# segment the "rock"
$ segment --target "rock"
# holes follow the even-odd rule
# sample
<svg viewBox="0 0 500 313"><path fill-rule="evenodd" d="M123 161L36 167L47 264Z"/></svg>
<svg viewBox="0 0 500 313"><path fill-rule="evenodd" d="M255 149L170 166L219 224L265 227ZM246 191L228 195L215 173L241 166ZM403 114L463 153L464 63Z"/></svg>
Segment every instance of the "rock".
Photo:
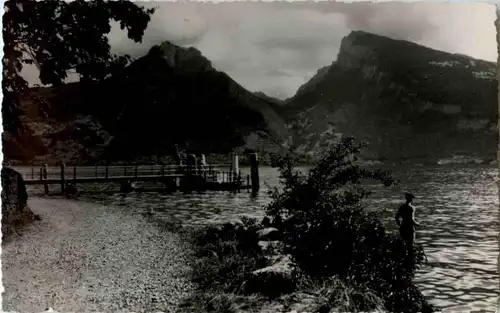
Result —
<svg viewBox="0 0 500 313"><path fill-rule="evenodd" d="M318 312L318 301L319 303L318 295L297 291L290 295L284 300L287 304L287 306L290 310L301 313L314 312Z"/></svg>
<svg viewBox="0 0 500 313"><path fill-rule="evenodd" d="M271 227L271 222L270 218L266 216L266 218L265 216L261 222L261 225L266 228L269 227Z"/></svg>
<svg viewBox="0 0 500 313"><path fill-rule="evenodd" d="M279 240L281 239L281 235L277 229L272 227L270 227L262 229L256 232L259 238L259 240L266 240L270 241Z"/></svg>
<svg viewBox="0 0 500 313"><path fill-rule="evenodd" d="M284 244L280 241L276 240L274 241L259 241L258 244L261 248L263 252L268 253L272 253L282 251L283 245Z"/></svg>
<svg viewBox="0 0 500 313"><path fill-rule="evenodd" d="M245 290L250 293L260 293L264 295L273 297L292 292L295 290L296 285L293 278L293 273L294 265L289 256L285 256L272 265L256 270L245 284Z"/></svg>
<svg viewBox="0 0 500 313"><path fill-rule="evenodd" d="M24 181L21 174L14 170L8 167L3 167L1 171L2 185L2 204L14 207L20 209L27 205L27 201L28 197L25 186Z"/></svg>
<svg viewBox="0 0 500 313"><path fill-rule="evenodd" d="M25 184L21 174L14 170L8 167L3 167L1 171L2 187L1 195L2 203L2 230L4 233L8 233L12 230L14 226L22 226L41 217L34 215L27 205L28 194L27 193Z"/></svg>
<svg viewBox="0 0 500 313"><path fill-rule="evenodd" d="M288 100L286 106L292 108L286 112L293 138L292 144L314 161L321 152L336 144L341 136L353 136L360 140L366 140L371 143L360 156L364 159L376 160L390 163L405 159L421 162L439 160L449 154L461 153L476 158L490 157L496 153L497 132L493 129L496 123L497 88L495 63L472 59L466 56L442 52L409 42L354 30L343 39L335 62L326 68L322 68L312 79L298 89L297 94ZM411 90L414 86L419 86L419 92L401 92ZM425 158L421 153L422 149L426 151ZM348 88L347 85L364 87ZM481 138L480 142L469 138ZM483 90L479 94L472 90ZM359 112L371 112L366 115ZM382 137L388 140L377 140ZM442 148L446 141L446 149ZM392 105L397 105L396 111Z"/></svg>
<svg viewBox="0 0 500 313"><path fill-rule="evenodd" d="M279 273L285 276L291 275L293 271L294 265L292 261L290 256L286 255L287 256L284 256L278 261L272 265L266 267L261 269L259 269L253 272L256 276L257 275L264 273Z"/></svg>
<svg viewBox="0 0 500 313"><path fill-rule="evenodd" d="M227 222L222 225L222 230L235 230L233 229L244 227L244 226L243 222L239 219L234 219Z"/></svg>

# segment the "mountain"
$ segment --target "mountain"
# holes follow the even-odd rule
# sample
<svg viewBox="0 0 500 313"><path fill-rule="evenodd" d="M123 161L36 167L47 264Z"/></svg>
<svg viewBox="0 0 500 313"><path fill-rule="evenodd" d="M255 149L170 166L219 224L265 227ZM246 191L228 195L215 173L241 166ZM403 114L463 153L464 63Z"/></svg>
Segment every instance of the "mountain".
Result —
<svg viewBox="0 0 500 313"><path fill-rule="evenodd" d="M307 93L313 91L317 83L321 82L323 78L328 72L330 68L330 66L325 66L321 68L320 68L314 76L307 82L304 85L300 86L295 96L296 97L305 93Z"/></svg>
<svg viewBox="0 0 500 313"><path fill-rule="evenodd" d="M362 156L367 159L398 162L405 161L435 161L444 158L450 158L457 155L490 159L494 159L496 150L497 98L496 64L461 55L438 51L413 43L359 31L353 31L343 39L336 61L329 66L323 68L292 97L287 101L285 119L291 134L289 142L298 152L314 156L337 140L342 135L351 135L368 142L369 147Z"/></svg>
<svg viewBox="0 0 500 313"><path fill-rule="evenodd" d="M130 161L157 155L170 155L176 143L196 153L228 153L239 147L261 151L263 143L267 148L275 146L275 142L286 135L288 131L282 118L273 108L278 105L268 98L260 96L246 90L227 75L214 69L210 61L194 48L183 48L166 42L150 49L148 54L138 59L103 82L97 83L74 83L55 88L33 88L32 93L46 102L44 107L29 99L23 100L25 126L24 139L19 135L14 136L7 134L3 137L9 148L4 150L7 159L29 161L54 158L71 163L80 163L100 159L115 161ZM34 151L13 148L29 146L34 140L44 147Z"/></svg>
<svg viewBox="0 0 500 313"><path fill-rule="evenodd" d="M3 132L4 157L10 161L84 163L98 160L140 162L171 155L176 143L196 153L223 154L233 151L240 153L251 150L266 154L290 147L307 159L316 159L323 150L333 144L343 135L351 135L370 144L361 157L367 160L394 162L436 162L443 159L462 160L469 158L494 159L496 151L497 97L496 67L493 63L435 50L414 43L354 30L343 39L335 62L322 68L288 100L280 100L261 93L248 91L224 73L219 71L195 48L184 48L165 42L100 83L74 83L55 88L32 88L32 95L44 100L44 106L30 99L23 100L24 132L15 135Z"/></svg>

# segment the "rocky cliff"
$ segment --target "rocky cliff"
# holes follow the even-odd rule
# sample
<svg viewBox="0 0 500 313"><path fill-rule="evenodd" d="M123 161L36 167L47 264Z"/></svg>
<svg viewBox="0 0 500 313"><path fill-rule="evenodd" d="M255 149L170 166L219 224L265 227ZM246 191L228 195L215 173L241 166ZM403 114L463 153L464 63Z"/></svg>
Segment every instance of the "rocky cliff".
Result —
<svg viewBox="0 0 500 313"><path fill-rule="evenodd" d="M409 42L389 38L355 30L343 39L336 61L322 69L287 102L286 120L293 135L288 140L299 152L314 155L337 140L342 135L353 135L357 138L368 141L370 147L363 156L368 159L398 161L433 161L458 155L494 159L496 142L497 99L496 64L461 55L451 54L435 50Z"/></svg>
<svg viewBox="0 0 500 313"><path fill-rule="evenodd" d="M30 100L24 101L25 140L20 135L3 137L9 149L3 149L7 159L38 160L57 159L68 163L95 160L125 161L149 156L171 154L174 144L185 145L193 152L214 153L227 153L238 147L257 150L262 150L259 144L263 141L272 145L288 131L282 118L273 108L277 105L269 99L247 91L224 73L216 70L209 61L196 49L180 47L165 41L162 45L153 47L148 54L138 59L100 84L80 83L68 84L58 88L34 88L32 92L44 100L45 105L41 106ZM42 144L39 150L32 151L25 148L35 141Z"/></svg>
<svg viewBox="0 0 500 313"><path fill-rule="evenodd" d="M352 135L371 144L362 157L369 160L396 162L437 162L444 159L466 160L470 157L485 160L495 159L497 108L496 64L431 49L417 44L358 31L354 31L343 39L336 61L322 69L291 98L284 101L246 90L224 73L219 71L196 49L179 47L168 42L154 47L145 55L99 84L72 83L58 88L34 88L33 93L46 101L43 106L31 100L24 100L24 132L15 136L4 132L4 154L7 159L50 163L56 161L80 163L97 160L124 161L138 160L171 154L174 144L186 145L194 153L226 153L234 150L241 152L249 149L263 153L281 151L289 146L309 160L317 157L321 151L334 143L343 135Z"/></svg>

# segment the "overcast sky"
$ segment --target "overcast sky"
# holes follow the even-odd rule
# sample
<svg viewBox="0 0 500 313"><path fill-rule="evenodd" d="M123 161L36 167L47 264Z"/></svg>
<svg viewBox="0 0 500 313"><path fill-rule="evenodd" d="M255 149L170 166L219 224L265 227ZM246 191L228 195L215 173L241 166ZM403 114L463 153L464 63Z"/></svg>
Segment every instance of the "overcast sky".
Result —
<svg viewBox="0 0 500 313"><path fill-rule="evenodd" d="M352 30L361 30L415 42L437 49L455 53L460 53L494 62L497 58L495 20L495 9L494 5L478 4L412 3L358 3L308 2L295 3L285 2L244 2L220 3L182 2L136 2L141 6L157 8L145 34L142 44L137 44L127 39L125 33L115 26L109 36L114 53L127 53L134 56L141 56L153 45L168 39L178 45L196 47L210 60L216 68L227 73L240 84L252 91L262 91L272 96L288 98L321 67L331 64L336 58L342 38Z"/></svg>

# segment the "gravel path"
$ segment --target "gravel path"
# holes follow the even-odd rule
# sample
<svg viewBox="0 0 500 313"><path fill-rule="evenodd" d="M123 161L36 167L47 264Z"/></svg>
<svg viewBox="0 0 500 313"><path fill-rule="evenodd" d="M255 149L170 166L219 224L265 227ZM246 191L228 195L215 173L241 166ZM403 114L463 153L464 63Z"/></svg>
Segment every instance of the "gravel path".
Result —
<svg viewBox="0 0 500 313"><path fill-rule="evenodd" d="M3 311L32 312L40 312L49 307L60 312L114 312L118 311L149 312L174 312L180 300L192 290L187 274L187 249L178 234L162 230L142 216L129 214L117 207L107 207L96 204L60 199L33 198L28 202L33 211L41 216L42 220L29 227L22 237L17 237L2 247L2 263L4 292L3 297Z"/></svg>

